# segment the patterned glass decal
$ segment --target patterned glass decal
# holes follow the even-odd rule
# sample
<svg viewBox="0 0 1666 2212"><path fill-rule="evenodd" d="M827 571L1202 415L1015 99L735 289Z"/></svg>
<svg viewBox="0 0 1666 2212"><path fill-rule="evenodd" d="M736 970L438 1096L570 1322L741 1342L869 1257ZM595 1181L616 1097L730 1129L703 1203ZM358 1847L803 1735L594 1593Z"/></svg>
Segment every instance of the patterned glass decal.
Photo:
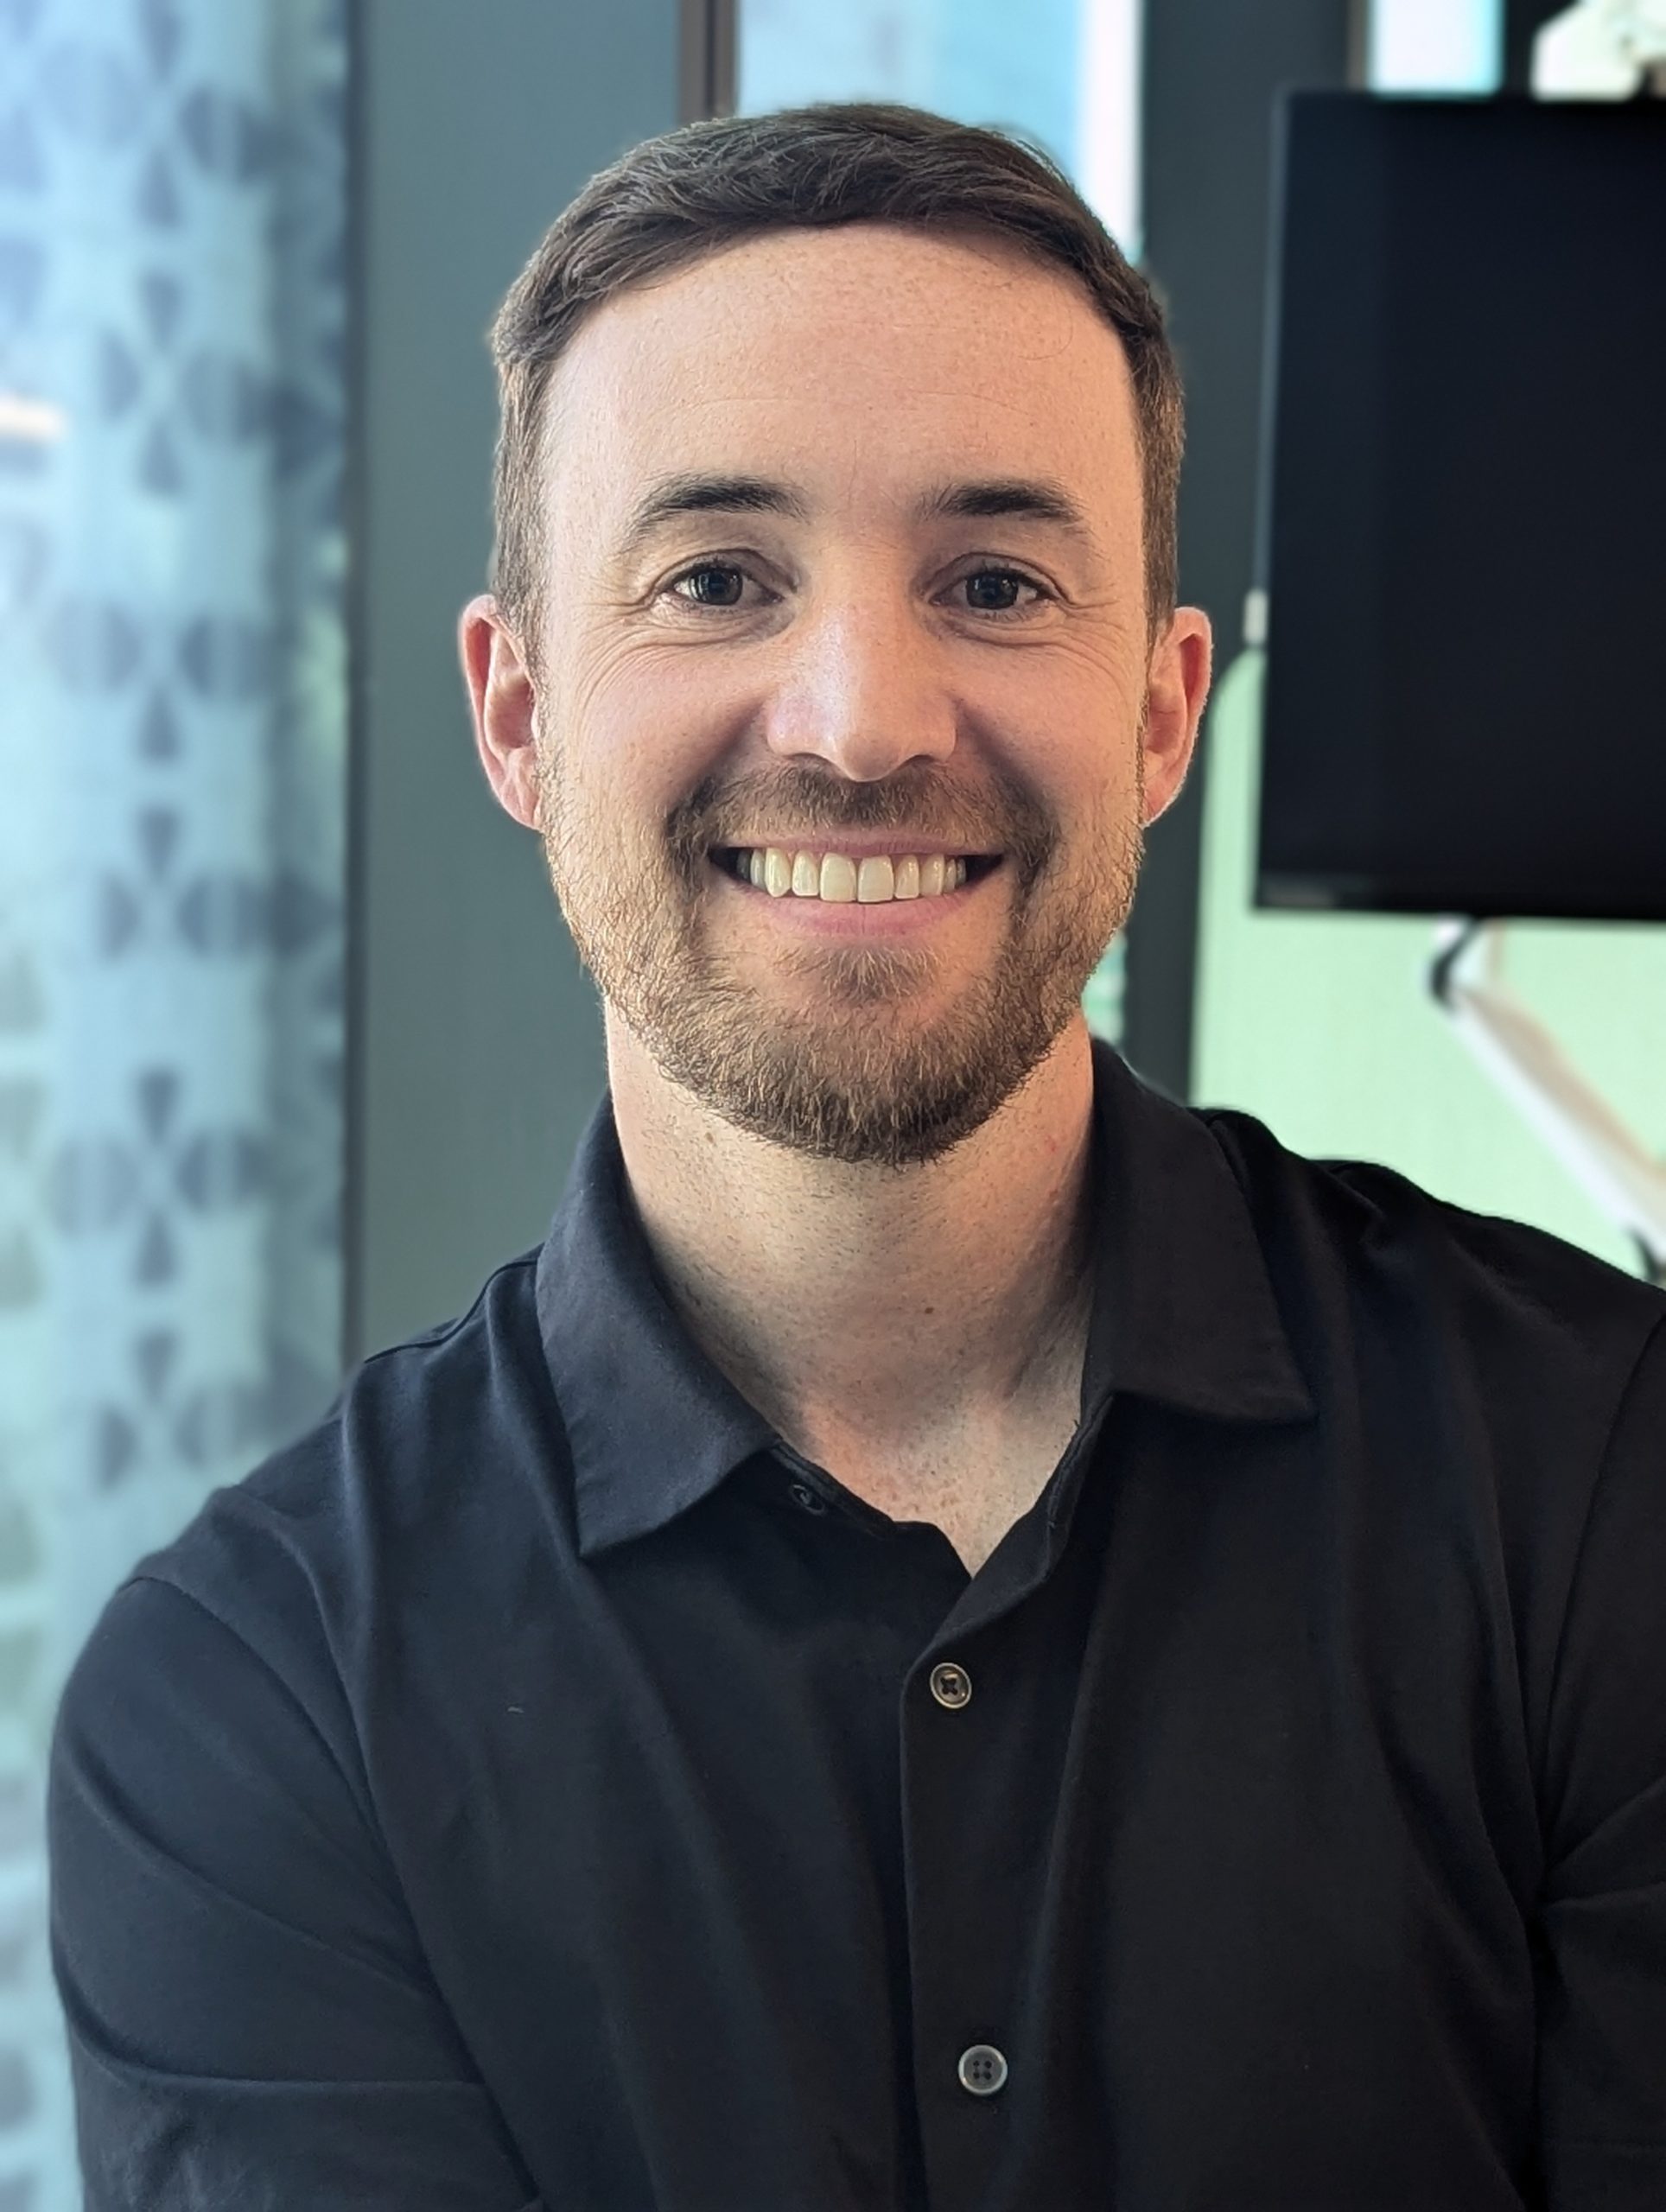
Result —
<svg viewBox="0 0 1666 2212"><path fill-rule="evenodd" d="M342 573L346 0L0 0L0 2212L65 2212L79 2202L57 2014L44 1936L43 1760L62 1677L109 1593L139 1554L169 1538L204 1496L318 1416L339 1380L346 702Z"/></svg>

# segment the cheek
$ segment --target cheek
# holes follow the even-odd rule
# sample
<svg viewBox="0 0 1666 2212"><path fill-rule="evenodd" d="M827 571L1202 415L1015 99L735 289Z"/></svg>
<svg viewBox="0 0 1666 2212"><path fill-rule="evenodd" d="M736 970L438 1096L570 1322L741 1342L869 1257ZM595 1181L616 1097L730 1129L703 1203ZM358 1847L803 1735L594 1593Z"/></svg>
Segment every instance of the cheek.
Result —
<svg viewBox="0 0 1666 2212"><path fill-rule="evenodd" d="M690 657L627 651L597 657L560 688L559 749L564 774L588 809L612 811L622 835L645 819L656 823L711 769L722 723L716 705L703 698L699 671L686 665Z"/></svg>
<svg viewBox="0 0 1666 2212"><path fill-rule="evenodd" d="M1123 671L1099 665L1058 668L1044 672L1033 665L1004 682L998 693L985 685L977 709L977 724L1004 770L1033 786L1060 816L1079 819L1125 812L1138 802L1140 708Z"/></svg>

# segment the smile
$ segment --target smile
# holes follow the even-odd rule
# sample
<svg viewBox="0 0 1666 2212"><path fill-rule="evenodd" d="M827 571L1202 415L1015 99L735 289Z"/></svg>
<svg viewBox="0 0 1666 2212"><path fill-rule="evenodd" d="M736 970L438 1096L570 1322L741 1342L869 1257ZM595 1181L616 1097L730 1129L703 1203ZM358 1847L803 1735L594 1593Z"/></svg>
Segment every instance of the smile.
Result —
<svg viewBox="0 0 1666 2212"><path fill-rule="evenodd" d="M851 855L840 852L765 847L723 848L713 855L714 861L728 874L774 898L791 897L830 904L875 905L944 896L998 867L999 855Z"/></svg>

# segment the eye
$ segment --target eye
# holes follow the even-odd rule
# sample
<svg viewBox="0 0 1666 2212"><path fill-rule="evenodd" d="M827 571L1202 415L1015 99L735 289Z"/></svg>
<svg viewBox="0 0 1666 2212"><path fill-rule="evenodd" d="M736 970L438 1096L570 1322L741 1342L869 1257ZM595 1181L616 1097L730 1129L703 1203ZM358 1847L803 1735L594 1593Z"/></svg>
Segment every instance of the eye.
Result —
<svg viewBox="0 0 1666 2212"><path fill-rule="evenodd" d="M1021 614L1052 595L1026 575L1013 569L991 566L979 569L958 579L953 588L966 588L970 611L998 618ZM1027 601L1021 601L1016 594L1025 593L1031 594Z"/></svg>
<svg viewBox="0 0 1666 2212"><path fill-rule="evenodd" d="M707 561L688 569L671 580L665 588L669 594L686 606L727 610L741 607L744 587L752 580L744 570L731 563Z"/></svg>

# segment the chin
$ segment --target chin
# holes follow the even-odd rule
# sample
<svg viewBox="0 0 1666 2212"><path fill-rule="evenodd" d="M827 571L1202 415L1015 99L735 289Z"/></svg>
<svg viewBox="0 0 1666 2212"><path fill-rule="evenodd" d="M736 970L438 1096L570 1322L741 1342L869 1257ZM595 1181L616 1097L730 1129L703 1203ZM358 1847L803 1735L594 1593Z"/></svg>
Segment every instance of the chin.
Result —
<svg viewBox="0 0 1666 2212"><path fill-rule="evenodd" d="M844 1164L901 1169L942 1159L985 1126L1033 1075L1078 1008L1080 993L1061 979L1052 990L1027 991L1019 1007L1005 991L976 991L929 1024L901 1007L889 1015L868 1007L850 1014L762 1012L724 1000L726 1020L685 1000L679 1020L636 1034L664 1076L728 1124L791 1153Z"/></svg>

